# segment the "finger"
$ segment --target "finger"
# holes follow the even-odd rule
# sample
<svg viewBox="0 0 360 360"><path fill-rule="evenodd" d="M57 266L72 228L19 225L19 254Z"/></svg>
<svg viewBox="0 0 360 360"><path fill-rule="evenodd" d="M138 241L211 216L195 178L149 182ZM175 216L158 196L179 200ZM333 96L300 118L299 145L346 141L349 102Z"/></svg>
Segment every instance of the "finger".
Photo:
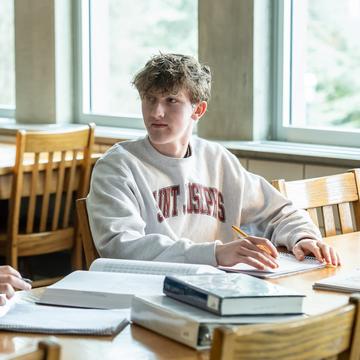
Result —
<svg viewBox="0 0 360 360"><path fill-rule="evenodd" d="M12 267L8 265L2 265L4 266L0 266L0 274L9 274L15 276L19 278L21 278L21 276L19 272Z"/></svg>
<svg viewBox="0 0 360 360"><path fill-rule="evenodd" d="M339 254L337 253L336 252L337 258L338 267L339 266L341 266L341 259Z"/></svg>
<svg viewBox="0 0 360 360"><path fill-rule="evenodd" d="M246 255L246 257L255 259L259 262L268 267L273 268L277 268L278 266L276 260L267 254L262 253L255 245L255 250L247 249L249 248L243 247L238 250L238 254L242 256Z"/></svg>
<svg viewBox="0 0 360 360"><path fill-rule="evenodd" d="M0 295L0 306L7 304L6 303L6 296L1 294Z"/></svg>
<svg viewBox="0 0 360 360"><path fill-rule="evenodd" d="M301 261L304 260L305 256L305 254L303 250L300 245L295 245L293 249L293 253L297 260Z"/></svg>
<svg viewBox="0 0 360 360"><path fill-rule="evenodd" d="M268 253L271 256L277 258L279 254L276 248L272 243L271 241L265 238L257 237L250 237L247 239L251 240L252 243L259 247L260 245L260 249L264 252Z"/></svg>
<svg viewBox="0 0 360 360"><path fill-rule="evenodd" d="M334 266L337 266L338 264L337 256L336 252L334 248L330 247L329 250L331 260L331 264Z"/></svg>
<svg viewBox="0 0 360 360"><path fill-rule="evenodd" d="M265 268L266 268L264 264L260 262L253 258L245 256L240 256L239 259L238 263L244 263L249 265L259 270L265 270Z"/></svg>
<svg viewBox="0 0 360 360"><path fill-rule="evenodd" d="M326 244L322 242L317 242L318 249L319 247L323 258L327 264L332 264L332 261L330 253L330 247Z"/></svg>
<svg viewBox="0 0 360 360"><path fill-rule="evenodd" d="M0 275L0 283L4 284L8 284L13 287L22 290L29 290L31 289L31 285L27 283L20 278L17 277L17 276L6 274L7 275L1 274Z"/></svg>
<svg viewBox="0 0 360 360"><path fill-rule="evenodd" d="M15 293L15 291L11 285L7 283L2 283L4 284L0 284L0 294L5 294L8 299L12 297Z"/></svg>

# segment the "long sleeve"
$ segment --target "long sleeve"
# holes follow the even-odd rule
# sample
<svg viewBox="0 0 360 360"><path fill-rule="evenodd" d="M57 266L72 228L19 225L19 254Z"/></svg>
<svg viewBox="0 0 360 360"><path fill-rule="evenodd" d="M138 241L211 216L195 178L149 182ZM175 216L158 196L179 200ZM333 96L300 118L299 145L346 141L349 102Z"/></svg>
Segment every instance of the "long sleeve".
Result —
<svg viewBox="0 0 360 360"><path fill-rule="evenodd" d="M286 246L290 251L295 243L304 238L321 239L321 234L318 228L312 222L308 214L305 210L298 209L293 206L292 202L287 199L262 177L244 171L243 176L243 186L242 223L248 228L250 232L270 239L277 246Z"/></svg>
<svg viewBox="0 0 360 360"><path fill-rule="evenodd" d="M146 188L146 179L141 181L142 174L138 172L138 183L134 179L134 174L121 164L114 153L98 161L93 172L90 192L87 199L87 204L91 229L96 246L101 256L115 258L119 258L176 262L200 263L216 265L215 254L215 242L195 243L189 239L178 237L164 221L161 231L149 233L148 228L149 217L154 214L152 221L156 221L155 217L158 211L156 203L150 190ZM151 197L144 198L144 193L149 193ZM141 215L147 211L147 220ZM143 189L138 189L140 184Z"/></svg>

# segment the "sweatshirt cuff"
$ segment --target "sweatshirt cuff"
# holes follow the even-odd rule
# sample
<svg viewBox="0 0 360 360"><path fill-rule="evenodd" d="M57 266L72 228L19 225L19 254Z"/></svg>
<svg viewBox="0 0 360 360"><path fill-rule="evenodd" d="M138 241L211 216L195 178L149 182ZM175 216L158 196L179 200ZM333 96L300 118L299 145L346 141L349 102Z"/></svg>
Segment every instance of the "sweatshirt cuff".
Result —
<svg viewBox="0 0 360 360"><path fill-rule="evenodd" d="M186 262L196 264L205 264L217 267L217 263L215 253L216 245L221 243L218 239L217 241L196 244L192 244L192 246L185 252Z"/></svg>
<svg viewBox="0 0 360 360"><path fill-rule="evenodd" d="M322 241L322 237L320 232L320 230L318 234L316 233L302 232L296 233L296 236L291 237L288 243L288 250L291 252L296 243L303 239L311 239L315 240Z"/></svg>

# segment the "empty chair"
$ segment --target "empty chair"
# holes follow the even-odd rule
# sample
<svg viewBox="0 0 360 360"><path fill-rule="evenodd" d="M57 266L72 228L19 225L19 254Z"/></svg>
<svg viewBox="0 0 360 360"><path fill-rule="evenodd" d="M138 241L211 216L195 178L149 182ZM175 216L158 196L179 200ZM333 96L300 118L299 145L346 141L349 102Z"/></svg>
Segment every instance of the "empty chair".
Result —
<svg viewBox="0 0 360 360"><path fill-rule="evenodd" d="M94 124L66 131L47 132L34 132L18 131L16 141L16 160L14 171L9 213L7 234L0 235L0 254L6 256L6 263L18 269L18 258L62 251L72 249L75 268L81 268L82 248L79 237L76 233L74 217L75 205L75 199L86 195L88 191L91 166L91 153L94 140ZM55 279L49 279L35 285L45 285L51 283Z"/></svg>
<svg viewBox="0 0 360 360"><path fill-rule="evenodd" d="M323 222L325 236L331 236L336 235L336 225L334 213L338 213L341 233L348 233L360 230L360 169L354 169L342 174L295 181L273 180L272 185L299 208L306 209L314 223L318 226ZM319 219L317 209L319 209L321 214L322 219ZM354 221L353 221L351 205L353 207ZM334 212L334 208L338 210Z"/></svg>

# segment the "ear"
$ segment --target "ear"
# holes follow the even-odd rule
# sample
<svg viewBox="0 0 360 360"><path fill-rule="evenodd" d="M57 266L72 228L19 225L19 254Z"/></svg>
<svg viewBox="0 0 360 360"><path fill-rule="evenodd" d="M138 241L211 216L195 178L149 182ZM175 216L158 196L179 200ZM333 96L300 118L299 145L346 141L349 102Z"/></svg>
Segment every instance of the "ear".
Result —
<svg viewBox="0 0 360 360"><path fill-rule="evenodd" d="M206 101L202 101L197 104L196 103L192 113L191 118L196 121L200 119L204 114L206 111L207 107L207 103Z"/></svg>

